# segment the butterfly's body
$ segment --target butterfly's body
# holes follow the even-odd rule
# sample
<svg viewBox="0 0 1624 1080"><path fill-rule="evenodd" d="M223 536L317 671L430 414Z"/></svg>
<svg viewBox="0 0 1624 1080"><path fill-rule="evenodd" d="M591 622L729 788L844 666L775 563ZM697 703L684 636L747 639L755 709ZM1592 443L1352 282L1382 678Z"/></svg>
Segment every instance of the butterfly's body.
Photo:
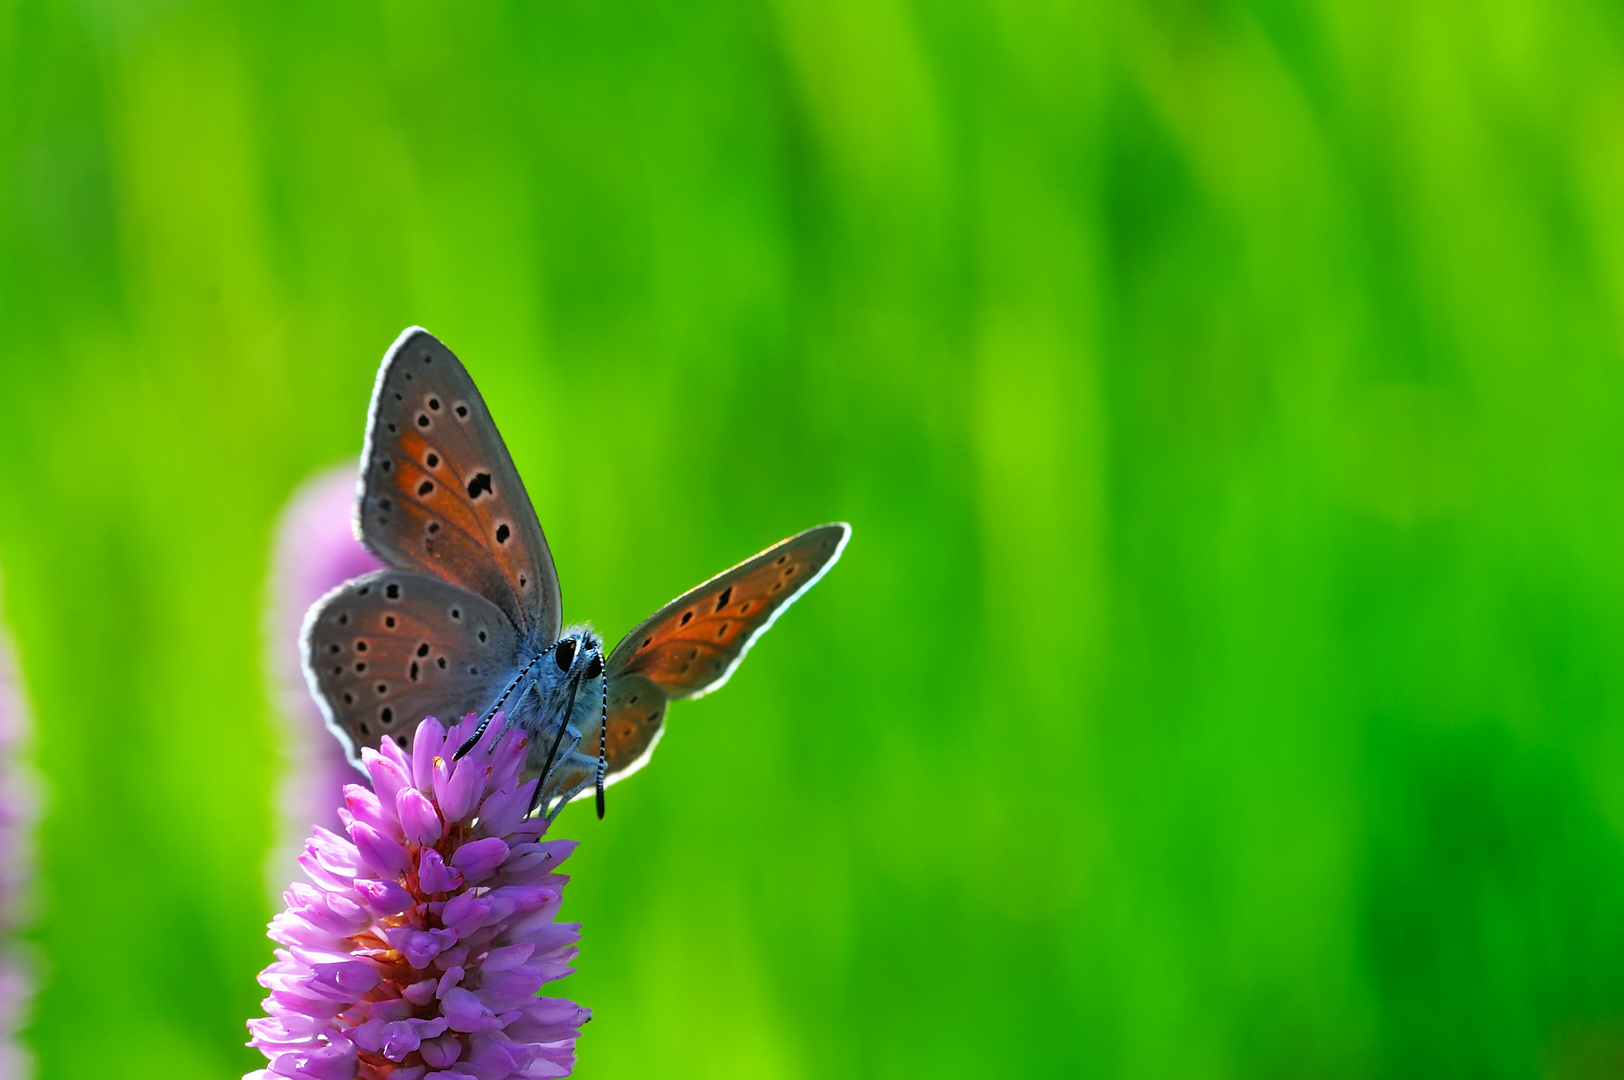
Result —
<svg viewBox="0 0 1624 1080"><path fill-rule="evenodd" d="M391 737L405 747L423 715L501 714L530 733L526 776L538 776L537 800L552 813L596 783L602 813L601 787L634 772L646 761L661 733L668 700L701 696L725 682L754 641L839 558L850 532L844 524L820 526L792 537L670 602L606 654L602 639L585 624L562 629L558 579L541 527L484 402L455 355L425 331L413 327L398 338L380 369L369 418L356 506L356 533L390 567L344 584L312 606L301 638L307 678L333 729L357 759L360 747Z"/></svg>
<svg viewBox="0 0 1624 1080"><path fill-rule="evenodd" d="M597 731L602 723L605 688L603 640L586 625L567 627L559 641L551 646L531 649L528 660L503 693L485 712L503 711L508 723L523 727L530 735L525 775L540 775L549 768L549 755L555 768L595 776L599 748L595 742L587 744L584 733ZM557 793L567 800L579 792L579 788ZM565 720L561 730L557 721Z"/></svg>

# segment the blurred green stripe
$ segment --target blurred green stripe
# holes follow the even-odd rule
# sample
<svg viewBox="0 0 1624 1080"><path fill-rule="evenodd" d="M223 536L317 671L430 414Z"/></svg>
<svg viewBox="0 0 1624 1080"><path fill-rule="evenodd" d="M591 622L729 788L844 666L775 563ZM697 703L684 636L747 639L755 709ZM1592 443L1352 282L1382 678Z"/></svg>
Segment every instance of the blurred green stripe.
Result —
<svg viewBox="0 0 1624 1080"><path fill-rule="evenodd" d="M34 936L51 968L31 1034L45 1076L222 1077L255 1067L242 1043L268 949L260 875L275 765L259 635L268 534L282 500L309 471L356 454L375 363L402 326L426 324L461 354L483 386L550 532L570 616L615 635L684 587L800 526L844 517L857 531L843 564L764 641L724 694L678 709L653 769L615 791L603 826L569 813L562 829L582 839L569 906L587 934L569 993L592 1007L579 1076L1603 1077L1624 1068L1624 514L1624 36L1606 4L942 3L319 5L0 3L0 327L5 327L0 556L53 800L42 839L47 908Z"/></svg>

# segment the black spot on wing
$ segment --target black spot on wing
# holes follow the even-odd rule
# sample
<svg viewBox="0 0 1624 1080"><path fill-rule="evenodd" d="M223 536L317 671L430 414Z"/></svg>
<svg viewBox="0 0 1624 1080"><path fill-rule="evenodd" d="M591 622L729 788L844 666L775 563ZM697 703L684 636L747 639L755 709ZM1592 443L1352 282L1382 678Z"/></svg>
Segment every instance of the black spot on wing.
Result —
<svg viewBox="0 0 1624 1080"><path fill-rule="evenodd" d="M479 472L467 483L467 491L470 499L477 499L483 495L490 494L492 490L492 484L490 474L483 472Z"/></svg>

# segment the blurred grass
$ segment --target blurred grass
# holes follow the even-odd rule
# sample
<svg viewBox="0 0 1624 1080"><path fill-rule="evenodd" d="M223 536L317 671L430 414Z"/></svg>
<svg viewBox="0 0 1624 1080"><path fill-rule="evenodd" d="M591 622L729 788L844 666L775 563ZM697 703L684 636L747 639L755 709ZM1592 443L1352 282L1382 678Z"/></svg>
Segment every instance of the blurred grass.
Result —
<svg viewBox="0 0 1624 1080"><path fill-rule="evenodd" d="M48 911L35 936L52 966L32 1034L45 1076L222 1077L253 1067L241 1021L257 1009L273 743L258 637L268 534L279 504L308 471L356 453L376 360L403 325L423 323L463 355L493 405L558 554L568 613L614 635L682 588L800 526L845 517L858 531L844 563L768 638L724 694L678 709L653 769L616 790L604 825L570 813L563 829L584 839L566 909L587 934L571 993L594 1008L578 1076L1596 1077L1624 1069L1624 423L1624 24L1601 3L907 3L355 5L0 1L0 450L0 553L54 803L42 835Z"/></svg>

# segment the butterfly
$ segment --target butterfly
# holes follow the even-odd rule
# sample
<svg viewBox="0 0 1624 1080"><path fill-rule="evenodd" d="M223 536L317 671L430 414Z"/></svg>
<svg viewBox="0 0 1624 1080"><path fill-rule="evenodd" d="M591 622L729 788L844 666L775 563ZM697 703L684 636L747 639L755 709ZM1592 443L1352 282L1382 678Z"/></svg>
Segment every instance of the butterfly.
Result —
<svg viewBox="0 0 1624 1080"><path fill-rule="evenodd" d="M352 761L387 737L408 750L416 724L427 715L481 714L481 732L499 711L529 734L525 777L539 777L534 803L550 818L592 788L602 818L605 787L644 766L662 735L669 701L702 696L724 685L758 637L837 562L851 534L845 523L823 524L798 533L693 588L650 615L610 651L587 623L563 628L560 586L547 541L508 451L474 382L456 356L429 332L415 326L402 333L384 357L371 398L353 521L358 538L387 565L335 588L310 608L301 631L301 653L308 685Z"/></svg>

